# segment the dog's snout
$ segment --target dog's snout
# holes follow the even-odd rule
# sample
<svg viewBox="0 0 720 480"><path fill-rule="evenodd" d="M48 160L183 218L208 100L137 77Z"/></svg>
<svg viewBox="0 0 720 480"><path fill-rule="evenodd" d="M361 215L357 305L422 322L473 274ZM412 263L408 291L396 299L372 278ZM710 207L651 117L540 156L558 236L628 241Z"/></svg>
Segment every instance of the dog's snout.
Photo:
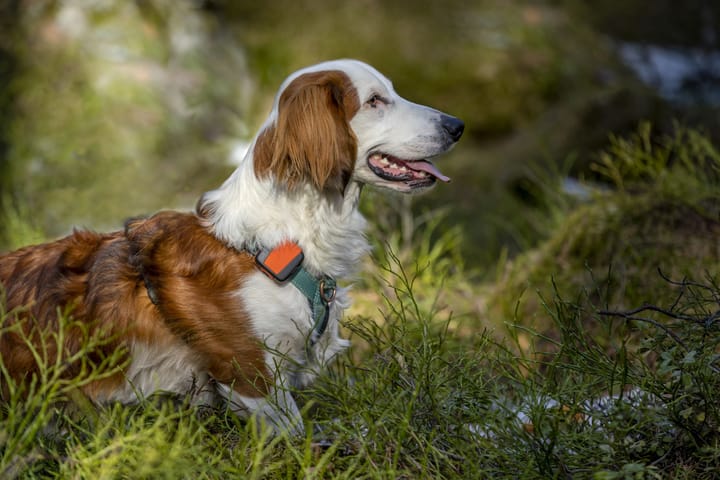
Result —
<svg viewBox="0 0 720 480"><path fill-rule="evenodd" d="M464 122L457 118L447 115L443 115L441 118L441 124L443 128L448 134L455 142L459 140L462 135L464 131Z"/></svg>

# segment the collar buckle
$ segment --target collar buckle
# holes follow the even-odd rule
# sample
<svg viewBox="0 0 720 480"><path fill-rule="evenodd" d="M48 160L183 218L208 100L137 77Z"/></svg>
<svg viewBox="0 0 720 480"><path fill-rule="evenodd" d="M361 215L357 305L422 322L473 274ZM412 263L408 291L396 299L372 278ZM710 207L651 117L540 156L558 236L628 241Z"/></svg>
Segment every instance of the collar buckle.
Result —
<svg viewBox="0 0 720 480"><path fill-rule="evenodd" d="M334 301L336 294L336 287L335 283L332 279L326 278L322 278L319 283L319 294L323 302L328 305Z"/></svg>

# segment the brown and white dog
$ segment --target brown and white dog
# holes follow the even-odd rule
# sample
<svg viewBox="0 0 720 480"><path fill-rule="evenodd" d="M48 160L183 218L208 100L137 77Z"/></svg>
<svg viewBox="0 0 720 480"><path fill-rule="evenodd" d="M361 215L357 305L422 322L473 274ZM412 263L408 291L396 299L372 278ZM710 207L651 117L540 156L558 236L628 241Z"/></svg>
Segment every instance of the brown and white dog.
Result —
<svg viewBox="0 0 720 480"><path fill-rule="evenodd" d="M431 108L409 102L396 94L390 81L370 66L356 60L339 60L316 65L293 73L281 86L270 115L240 165L219 189L203 194L195 213L161 212L148 218L129 220L124 231L105 234L80 231L52 243L28 247L0 256L0 272L6 315L0 339L0 355L14 382L28 381L39 369L26 339L40 343L41 333L59 329L58 311L70 309L72 317L86 326L68 330L62 346L45 345L47 361L77 352L88 329L111 338L99 351L87 353L99 358L118 348L124 349L124 367L111 376L87 384L82 391L95 402L131 402L155 392L196 393L199 403L223 398L238 415L253 412L277 430L303 431L302 418L286 386L302 386L311 381L319 368L348 345L338 334L340 313L349 305L346 288L334 287L334 280L350 277L369 248L363 232L366 223L358 210L359 197L364 184L405 193L425 191L439 181L449 180L428 160L448 151L463 134L463 122ZM261 269L255 256L259 251L272 255L282 245L290 245L294 255L302 249L302 272L310 283L309 293L291 281L278 281ZM81 361L67 366L67 377L80 374Z"/></svg>

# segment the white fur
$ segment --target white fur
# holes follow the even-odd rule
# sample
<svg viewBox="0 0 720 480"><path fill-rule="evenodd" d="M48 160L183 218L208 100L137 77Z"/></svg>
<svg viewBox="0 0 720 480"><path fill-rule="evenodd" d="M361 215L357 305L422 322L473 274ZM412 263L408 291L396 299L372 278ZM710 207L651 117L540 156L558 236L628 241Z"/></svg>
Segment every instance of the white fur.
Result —
<svg viewBox="0 0 720 480"><path fill-rule="evenodd" d="M311 348L310 337L314 324L308 300L301 292L290 283L279 286L262 273L256 272L245 281L240 293L245 303L246 309L253 321L254 332L261 338L267 348L266 360L271 370L281 372L290 387L300 387L308 385L315 377L320 369L325 365L338 353L348 346L349 342L339 337L339 325L338 320L348 304L346 289L339 287L330 312L330 321L326 331L315 345Z"/></svg>
<svg viewBox="0 0 720 480"><path fill-rule="evenodd" d="M211 404L213 399L213 390L210 384L210 377L200 363L195 353L178 339L174 344L153 345L137 342L131 345L130 352L132 361L125 372L127 382L123 384L123 388L114 391L105 401L118 401L124 403L132 403L143 397L147 397L157 392L173 392L183 394L191 394L194 403L203 404Z"/></svg>
<svg viewBox="0 0 720 480"><path fill-rule="evenodd" d="M349 124L358 141L357 158L350 182L342 193L327 194L307 184L291 191L277 184L272 176L259 180L254 171L253 152L258 136L252 142L247 154L234 172L219 189L206 194L204 200L214 205L208 221L216 237L237 248L273 247L288 239L296 241L303 249L305 256L304 267L315 275L326 274L339 280L351 278L369 248L364 232L366 223L357 208L363 184L406 192L412 189L402 184L385 180L374 174L367 165L368 155L378 151L409 160L426 159L447 151L451 144L438 126L442 114L433 109L411 103L395 93L390 81L369 65L353 60L340 60L320 64L294 73L281 86L269 117L258 134L275 123L278 116L278 101L284 88L297 77L305 73L328 70L341 70L347 74L356 90L361 106ZM316 370L349 344L338 336L340 315L349 303L345 289L340 288L332 306L328 328L312 351L308 351L308 340L313 324L307 298L291 285L278 285L259 272L248 277L239 293L251 317L253 330L268 346L267 363L271 371L278 371L281 379L292 385L303 385L312 379ZM302 425L297 408L289 395L283 394L280 403L242 397L231 392L230 400L266 416L269 424L277 427L289 424L298 432ZM366 101L375 93L387 100L373 109ZM288 410L279 414L272 405ZM229 388L222 387L227 397Z"/></svg>
<svg viewBox="0 0 720 480"><path fill-rule="evenodd" d="M228 385L218 383L218 391L225 397L231 411L239 416L244 417L250 412L254 416L260 427L264 424L276 431L286 431L293 435L302 435L304 431L301 415L296 403L286 388L276 388L266 397L249 397L239 394Z"/></svg>

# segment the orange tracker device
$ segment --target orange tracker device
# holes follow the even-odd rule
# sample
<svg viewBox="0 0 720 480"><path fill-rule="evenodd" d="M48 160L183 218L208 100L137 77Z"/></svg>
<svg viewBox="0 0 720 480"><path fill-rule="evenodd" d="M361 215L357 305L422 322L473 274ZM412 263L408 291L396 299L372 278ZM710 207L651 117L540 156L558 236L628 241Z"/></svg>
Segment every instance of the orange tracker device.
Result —
<svg viewBox="0 0 720 480"><path fill-rule="evenodd" d="M285 282L295 273L300 266L304 258L303 250L295 243L291 242L285 242L270 250L264 248L256 255L255 260L260 269L278 282Z"/></svg>

